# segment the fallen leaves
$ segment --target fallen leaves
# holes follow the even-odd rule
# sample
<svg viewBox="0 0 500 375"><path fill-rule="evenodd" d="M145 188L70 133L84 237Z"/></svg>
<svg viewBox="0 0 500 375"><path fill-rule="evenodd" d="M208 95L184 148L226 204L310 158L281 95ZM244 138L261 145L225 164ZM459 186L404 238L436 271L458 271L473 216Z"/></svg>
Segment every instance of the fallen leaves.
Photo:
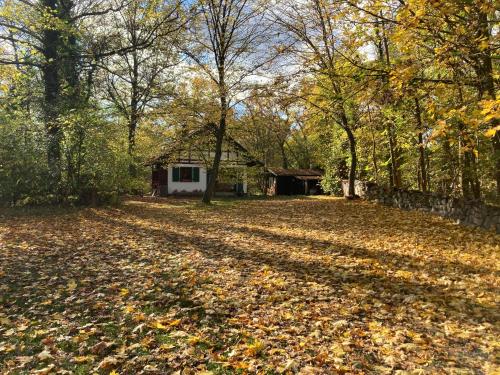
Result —
<svg viewBox="0 0 500 375"><path fill-rule="evenodd" d="M107 370L112 368L118 364L118 359L114 357L110 356L103 359L99 364L97 368L99 370Z"/></svg>
<svg viewBox="0 0 500 375"><path fill-rule="evenodd" d="M74 291L77 287L77 285L76 281L72 279L72 280L69 281L67 285L67 289L70 293Z"/></svg>
<svg viewBox="0 0 500 375"><path fill-rule="evenodd" d="M48 360L53 358L52 354L47 350L43 350L45 351L40 352L37 356L38 359L42 361Z"/></svg>
<svg viewBox="0 0 500 375"><path fill-rule="evenodd" d="M255 341L246 345L245 354L246 356L250 357L254 357L260 355L264 350L266 346L263 342L259 340L255 340Z"/></svg>
<svg viewBox="0 0 500 375"><path fill-rule="evenodd" d="M98 373L102 374L157 373L199 374L252 373L313 374L336 373L426 374L443 373L495 373L498 330L496 324L499 237L490 232L460 227L440 218L417 212L406 212L364 203L325 198L307 199L221 202L213 208L200 207L195 201L168 200L155 202L130 201L120 208L89 209L56 215L0 218L0 266L0 364L0 373Z"/></svg>

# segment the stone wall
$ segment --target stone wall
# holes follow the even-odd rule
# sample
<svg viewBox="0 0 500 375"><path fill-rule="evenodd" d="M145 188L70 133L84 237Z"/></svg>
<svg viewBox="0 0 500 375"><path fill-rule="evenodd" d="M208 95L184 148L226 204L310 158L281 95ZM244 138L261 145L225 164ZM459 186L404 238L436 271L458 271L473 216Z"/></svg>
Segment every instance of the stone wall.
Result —
<svg viewBox="0 0 500 375"><path fill-rule="evenodd" d="M386 205L409 210L419 210L429 212L455 220L461 224L475 226L493 230L500 234L500 207L489 205L479 201L467 201L463 199L442 196L434 193L424 193L420 191L393 189L389 189L372 183L360 181L356 181L356 194L364 199ZM342 187L345 194L348 190L348 181L342 181Z"/></svg>

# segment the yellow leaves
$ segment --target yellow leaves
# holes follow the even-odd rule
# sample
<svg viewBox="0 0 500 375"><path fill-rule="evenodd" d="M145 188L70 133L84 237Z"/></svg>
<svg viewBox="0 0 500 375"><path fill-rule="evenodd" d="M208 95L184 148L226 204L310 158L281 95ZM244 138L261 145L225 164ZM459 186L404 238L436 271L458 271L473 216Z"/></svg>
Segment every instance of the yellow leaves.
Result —
<svg viewBox="0 0 500 375"><path fill-rule="evenodd" d="M159 348L160 350L161 351L170 351L170 350L175 348L176 346L173 344L162 344L162 346L161 344Z"/></svg>
<svg viewBox="0 0 500 375"><path fill-rule="evenodd" d="M97 310L104 308L106 305L103 301L100 301L96 302L93 306L94 309Z"/></svg>
<svg viewBox="0 0 500 375"><path fill-rule="evenodd" d="M500 125L498 125L495 127L487 130L484 134L487 138L493 138L496 134L496 133L500 131Z"/></svg>
<svg viewBox="0 0 500 375"><path fill-rule="evenodd" d="M152 323L151 326L153 328L161 330L166 330L169 328L158 321L156 321Z"/></svg>
<svg viewBox="0 0 500 375"><path fill-rule="evenodd" d="M190 336L187 341L190 345L194 346L201 342L202 341L201 337L194 335L195 336Z"/></svg>
<svg viewBox="0 0 500 375"><path fill-rule="evenodd" d="M371 337L374 342L380 345L381 345L389 341L390 341L390 337L392 337L391 332L388 328L384 327L380 322L376 321L373 321L369 322L368 327L371 333Z"/></svg>
<svg viewBox="0 0 500 375"><path fill-rule="evenodd" d="M140 345L145 348L148 348L152 346L154 342L154 339L151 337L147 336L140 340Z"/></svg>
<svg viewBox="0 0 500 375"><path fill-rule="evenodd" d="M118 359L112 356L109 356L105 358L99 363L98 368L100 370L107 370L111 369L118 364Z"/></svg>
<svg viewBox="0 0 500 375"><path fill-rule="evenodd" d="M176 319L169 323L169 326L174 327L175 327L181 324L181 319Z"/></svg>
<svg viewBox="0 0 500 375"><path fill-rule="evenodd" d="M3 326L12 325L12 322L8 317L4 316L0 316L0 325Z"/></svg>
<svg viewBox="0 0 500 375"><path fill-rule="evenodd" d="M434 127L431 139L443 137L449 137L451 142L459 136L466 141L464 147L469 147L474 142L467 142L471 136L481 134L488 138L492 138L500 128L498 125L492 126L491 124L500 120L500 100L484 100L475 105L470 105L452 109L435 113L434 117L441 117L436 122L436 126ZM472 149L473 153L478 150Z"/></svg>
<svg viewBox="0 0 500 375"><path fill-rule="evenodd" d="M330 352L337 358L341 358L345 355L345 351L342 345L341 344L335 343L330 348Z"/></svg>
<svg viewBox="0 0 500 375"><path fill-rule="evenodd" d="M414 78L418 71L418 66L414 65L402 65L394 68L390 73L390 80L391 86L399 92L399 91L403 90L406 85Z"/></svg>
<svg viewBox="0 0 500 375"><path fill-rule="evenodd" d="M401 278L408 280L412 280L414 277L413 273L409 271L405 270L397 270L395 274L396 277Z"/></svg>
<svg viewBox="0 0 500 375"><path fill-rule="evenodd" d="M67 290L70 292L72 292L77 288L77 284L75 280L73 279L72 279L68 282L67 286Z"/></svg>
<svg viewBox="0 0 500 375"><path fill-rule="evenodd" d="M249 369L250 367L251 366L247 363L243 361L240 361L233 365L233 367L237 370L241 370L245 371Z"/></svg>
<svg viewBox="0 0 500 375"><path fill-rule="evenodd" d="M479 44L478 46L479 50L484 51L488 49L489 47L489 43L488 39L482 39Z"/></svg>
<svg viewBox="0 0 500 375"><path fill-rule="evenodd" d="M494 123L494 121L500 121L500 100L485 100L480 103L481 114L482 118L481 119L481 123L486 124ZM490 128L485 131L484 134L487 138L493 138L500 129L500 124Z"/></svg>
<svg viewBox="0 0 500 375"><path fill-rule="evenodd" d="M426 10L424 6L419 6L414 12L413 16L417 18L421 18L422 17L426 14Z"/></svg>
<svg viewBox="0 0 500 375"><path fill-rule="evenodd" d="M128 226L116 228L115 237L133 237L119 251L115 262L95 262L96 274L106 276L92 284L96 293L78 295L85 302L75 305L75 295L66 303L62 297L49 306L31 304L32 311L49 311L42 320L25 321L19 318L20 307L3 309L0 318L9 318L13 325L1 329L0 356L12 361L31 350L34 332L54 358L50 360L71 372L78 365L103 374L134 373L148 365L151 373L161 373L166 363L193 369L192 374L208 370L202 363L213 362L224 372L254 373L269 368L284 373L390 373L395 369L425 367L428 374L441 371L431 359L440 357L450 366L487 369L497 348L493 319L494 305L485 306L483 298L495 302L497 240L494 234L456 226L444 220L420 213L406 212L374 205L322 197L304 199L237 202L236 209L205 212L175 201L175 205L149 203L146 207L139 202L120 208L120 215L130 215ZM221 223L225 223L223 236L239 250L220 254L213 248L220 233L204 238ZM31 290L10 288L8 294L20 299L28 292L36 295L38 302L48 298L46 289L38 289L40 279L34 278ZM188 284L193 270L211 274L210 283L198 283L191 288ZM89 225L88 237L79 238L69 229L72 240L83 242L100 230L100 217ZM114 288L105 283L113 267L136 268L132 279L129 272L113 274ZM136 250L144 243L152 245L140 255L155 266L137 267ZM184 244L160 242L182 229ZM123 285L135 296L125 301L118 297ZM60 266L45 263L49 280ZM178 266L187 260L186 273L179 277ZM100 300L102 311L94 314L91 307ZM109 210L103 208L84 215L102 215ZM68 278L54 282L65 290ZM88 263L93 256L88 243L89 252L82 262ZM10 271L1 277L11 286ZM130 232L131 224L141 225L141 230ZM181 308L180 301L185 299L194 302ZM197 306L213 311L202 315ZM107 355L111 356L97 368L98 363ZM44 223L44 231L50 232L50 224ZM21 332L15 328L21 324L27 327ZM144 355L148 363L135 361ZM183 252L168 251L180 246ZM94 327L97 332L90 338L89 333ZM95 260L102 259L100 248ZM43 335L54 339L41 341Z"/></svg>
<svg viewBox="0 0 500 375"><path fill-rule="evenodd" d="M293 371L297 366L296 362L292 359L289 359L285 364L277 369L279 374L288 373L289 371Z"/></svg>
<svg viewBox="0 0 500 375"><path fill-rule="evenodd" d="M146 317L144 313L140 312L139 313L133 314L133 316L132 318L134 322L142 322L146 320Z"/></svg>
<svg viewBox="0 0 500 375"><path fill-rule="evenodd" d="M53 358L53 356L48 350L44 350L38 354L37 357L38 359L42 361L49 360Z"/></svg>
<svg viewBox="0 0 500 375"><path fill-rule="evenodd" d="M180 325L182 321L181 319L177 319L166 323L168 322L163 321L159 321L157 320L150 324L151 327L156 329L163 330L168 330L174 327L176 327Z"/></svg>
<svg viewBox="0 0 500 375"><path fill-rule="evenodd" d="M372 321L368 323L368 328L372 331L377 331L381 329L382 329L382 323L378 321Z"/></svg>
<svg viewBox="0 0 500 375"><path fill-rule="evenodd" d="M16 349L16 345L8 343L0 343L0 353L4 352L7 353L12 352Z"/></svg>
<svg viewBox="0 0 500 375"><path fill-rule="evenodd" d="M123 289L120 289L120 296L125 297L131 292L127 289L125 288L121 288Z"/></svg>
<svg viewBox="0 0 500 375"><path fill-rule="evenodd" d="M112 370L109 374L110 375L119 375L119 374L116 370Z"/></svg>
<svg viewBox="0 0 500 375"><path fill-rule="evenodd" d="M250 357L254 357L259 355L264 350L266 346L263 342L259 340L255 340L255 341L251 343L246 345L245 355Z"/></svg>
<svg viewBox="0 0 500 375"><path fill-rule="evenodd" d="M94 357L89 355L85 356L75 356L73 359L74 362L77 363L84 363L89 362L94 360Z"/></svg>
<svg viewBox="0 0 500 375"><path fill-rule="evenodd" d="M50 331L43 329L38 329L40 330L35 330L31 335L31 337L35 338L40 337L45 335Z"/></svg>

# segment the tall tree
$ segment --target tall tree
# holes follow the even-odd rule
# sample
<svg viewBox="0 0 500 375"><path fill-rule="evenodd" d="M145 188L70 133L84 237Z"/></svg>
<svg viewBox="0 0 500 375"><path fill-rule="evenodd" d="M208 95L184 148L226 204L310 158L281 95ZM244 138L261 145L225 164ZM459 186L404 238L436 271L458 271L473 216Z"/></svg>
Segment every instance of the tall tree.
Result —
<svg viewBox="0 0 500 375"><path fill-rule="evenodd" d="M185 22L181 13L182 0L162 1L158 0L145 2L133 0L126 7L113 14L112 23L119 43L124 44L128 47L126 52L109 56L100 64L106 71L106 87L105 92L127 124L128 132L128 152L131 159L130 169L131 175L135 176L134 152L137 127L148 108L153 108L164 104L166 99L172 96L174 76L173 68L178 62L177 48L179 43L180 33L183 29Z"/></svg>
<svg viewBox="0 0 500 375"><path fill-rule="evenodd" d="M120 8L126 0L107 1L109 0L75 2L71 0L13 0L4 3L0 15L0 40L7 41L14 47L5 51L0 58L0 64L14 64L18 66L33 66L39 70L43 83L44 91L42 102L42 117L45 125L47 138L47 158L49 170L49 189L55 193L59 193L61 178L61 152L62 128L60 117L64 112L73 109L78 102L77 97L79 93L78 83L82 73L85 59L94 59L89 53L85 57L78 45L82 45L79 32L83 22L90 17L97 17Z"/></svg>
<svg viewBox="0 0 500 375"><path fill-rule="evenodd" d="M203 197L203 203L210 203L215 191L220 165L224 137L226 132L229 110L242 99L238 95L244 95L251 85L248 79L258 71L266 62L264 45L265 35L262 22L263 18L262 8L258 2L250 0L200 0L198 4L198 19L191 25L188 48L184 51L198 67L201 72L207 75L217 88L217 95L219 103L217 123L215 127L215 149L213 161L207 188Z"/></svg>
<svg viewBox="0 0 500 375"><path fill-rule="evenodd" d="M341 3L334 1L312 0L298 2L287 0L282 0L276 8L272 10L275 22L281 26L285 32L296 40L285 50L294 54L302 65L304 72L309 75L314 74L317 78L316 82L321 90L310 91L303 97L312 105L325 113L325 118L330 118L343 129L349 141L349 148L351 161L349 173L349 181L348 196L355 197L355 182L357 170L357 164L356 139L354 129L355 125L347 107L349 96L346 90L346 81L343 77L343 65L351 51L347 49L339 35L342 29L342 22L340 17L343 11Z"/></svg>

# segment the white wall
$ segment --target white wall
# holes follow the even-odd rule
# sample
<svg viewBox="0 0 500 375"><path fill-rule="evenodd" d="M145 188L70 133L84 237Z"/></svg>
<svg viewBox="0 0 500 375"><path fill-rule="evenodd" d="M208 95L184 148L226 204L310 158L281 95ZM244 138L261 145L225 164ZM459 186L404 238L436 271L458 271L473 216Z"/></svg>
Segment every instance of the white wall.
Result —
<svg viewBox="0 0 500 375"><path fill-rule="evenodd" d="M207 171L205 167L201 165L189 164L176 164L168 166L168 194L171 194L184 192L191 193L199 191L199 192L203 192L206 190L207 182ZM200 182L173 182L173 174L172 167L200 167Z"/></svg>

